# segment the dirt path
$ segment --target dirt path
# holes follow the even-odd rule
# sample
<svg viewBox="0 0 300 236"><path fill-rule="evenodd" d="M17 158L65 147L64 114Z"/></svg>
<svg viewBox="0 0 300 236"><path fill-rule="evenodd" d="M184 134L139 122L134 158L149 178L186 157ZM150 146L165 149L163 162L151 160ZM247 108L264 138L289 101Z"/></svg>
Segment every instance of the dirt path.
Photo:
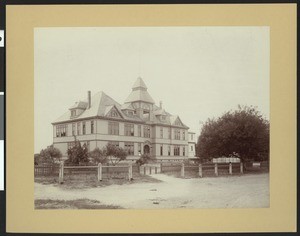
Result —
<svg viewBox="0 0 300 236"><path fill-rule="evenodd" d="M160 174L151 176L164 182L157 183L141 183L126 185L115 185L104 187L100 187L81 190L66 190L54 185L46 185L35 183L35 199L69 200L82 199L84 198L99 201L104 204L120 206L124 208L136 208L140 209L157 208L248 208L269 207L269 174L264 174L208 178L182 179Z"/></svg>

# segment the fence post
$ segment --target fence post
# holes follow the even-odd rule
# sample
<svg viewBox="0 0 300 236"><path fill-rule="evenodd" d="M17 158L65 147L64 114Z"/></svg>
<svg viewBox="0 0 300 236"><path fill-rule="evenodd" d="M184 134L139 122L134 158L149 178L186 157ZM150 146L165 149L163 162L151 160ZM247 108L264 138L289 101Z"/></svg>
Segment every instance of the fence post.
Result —
<svg viewBox="0 0 300 236"><path fill-rule="evenodd" d="M129 164L129 170L128 177L129 175L129 180L130 182L133 178L132 177L132 164Z"/></svg>
<svg viewBox="0 0 300 236"><path fill-rule="evenodd" d="M64 165L63 160L60 164L59 171L59 184L62 184L63 182L63 177L64 171L63 173Z"/></svg>
<svg viewBox="0 0 300 236"><path fill-rule="evenodd" d="M200 162L199 167L199 175L202 179L203 176L202 169L202 164Z"/></svg>
<svg viewBox="0 0 300 236"><path fill-rule="evenodd" d="M100 162L98 165L98 181L102 181L102 165Z"/></svg>
<svg viewBox="0 0 300 236"><path fill-rule="evenodd" d="M240 173L243 174L243 164L244 163L240 162Z"/></svg>
<svg viewBox="0 0 300 236"><path fill-rule="evenodd" d="M218 176L218 166L216 162L215 164L215 169L214 167L215 171L215 175Z"/></svg>
<svg viewBox="0 0 300 236"><path fill-rule="evenodd" d="M184 172L184 163L182 163L181 170L181 177L184 177L185 173Z"/></svg>
<svg viewBox="0 0 300 236"><path fill-rule="evenodd" d="M230 161L229 166L229 174L232 175L232 163Z"/></svg>

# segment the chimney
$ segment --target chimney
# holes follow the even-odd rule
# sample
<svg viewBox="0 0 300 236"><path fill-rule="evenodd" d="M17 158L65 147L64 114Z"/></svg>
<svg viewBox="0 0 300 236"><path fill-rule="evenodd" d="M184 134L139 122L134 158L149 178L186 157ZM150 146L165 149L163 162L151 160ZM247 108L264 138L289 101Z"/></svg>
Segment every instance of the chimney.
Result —
<svg viewBox="0 0 300 236"><path fill-rule="evenodd" d="M91 106L91 91L88 91L88 105L87 109L89 109Z"/></svg>
<svg viewBox="0 0 300 236"><path fill-rule="evenodd" d="M162 109L162 101L160 101L160 109Z"/></svg>

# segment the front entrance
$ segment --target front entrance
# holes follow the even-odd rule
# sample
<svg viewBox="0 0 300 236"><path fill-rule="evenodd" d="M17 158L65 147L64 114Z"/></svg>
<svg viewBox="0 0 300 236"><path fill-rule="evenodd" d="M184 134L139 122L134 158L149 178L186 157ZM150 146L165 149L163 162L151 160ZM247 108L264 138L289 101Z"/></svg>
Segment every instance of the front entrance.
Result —
<svg viewBox="0 0 300 236"><path fill-rule="evenodd" d="M150 149L149 145L144 145L144 154L150 154Z"/></svg>

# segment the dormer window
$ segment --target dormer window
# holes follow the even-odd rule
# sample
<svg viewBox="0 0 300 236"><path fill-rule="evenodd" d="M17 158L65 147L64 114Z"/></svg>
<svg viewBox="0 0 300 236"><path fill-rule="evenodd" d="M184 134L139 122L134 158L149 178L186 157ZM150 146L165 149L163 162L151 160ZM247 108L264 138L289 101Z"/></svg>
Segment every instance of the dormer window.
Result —
<svg viewBox="0 0 300 236"><path fill-rule="evenodd" d="M76 110L71 110L71 117L77 116L76 115Z"/></svg>
<svg viewBox="0 0 300 236"><path fill-rule="evenodd" d="M162 115L161 118L162 121L165 121L166 120L166 116L164 115Z"/></svg>

